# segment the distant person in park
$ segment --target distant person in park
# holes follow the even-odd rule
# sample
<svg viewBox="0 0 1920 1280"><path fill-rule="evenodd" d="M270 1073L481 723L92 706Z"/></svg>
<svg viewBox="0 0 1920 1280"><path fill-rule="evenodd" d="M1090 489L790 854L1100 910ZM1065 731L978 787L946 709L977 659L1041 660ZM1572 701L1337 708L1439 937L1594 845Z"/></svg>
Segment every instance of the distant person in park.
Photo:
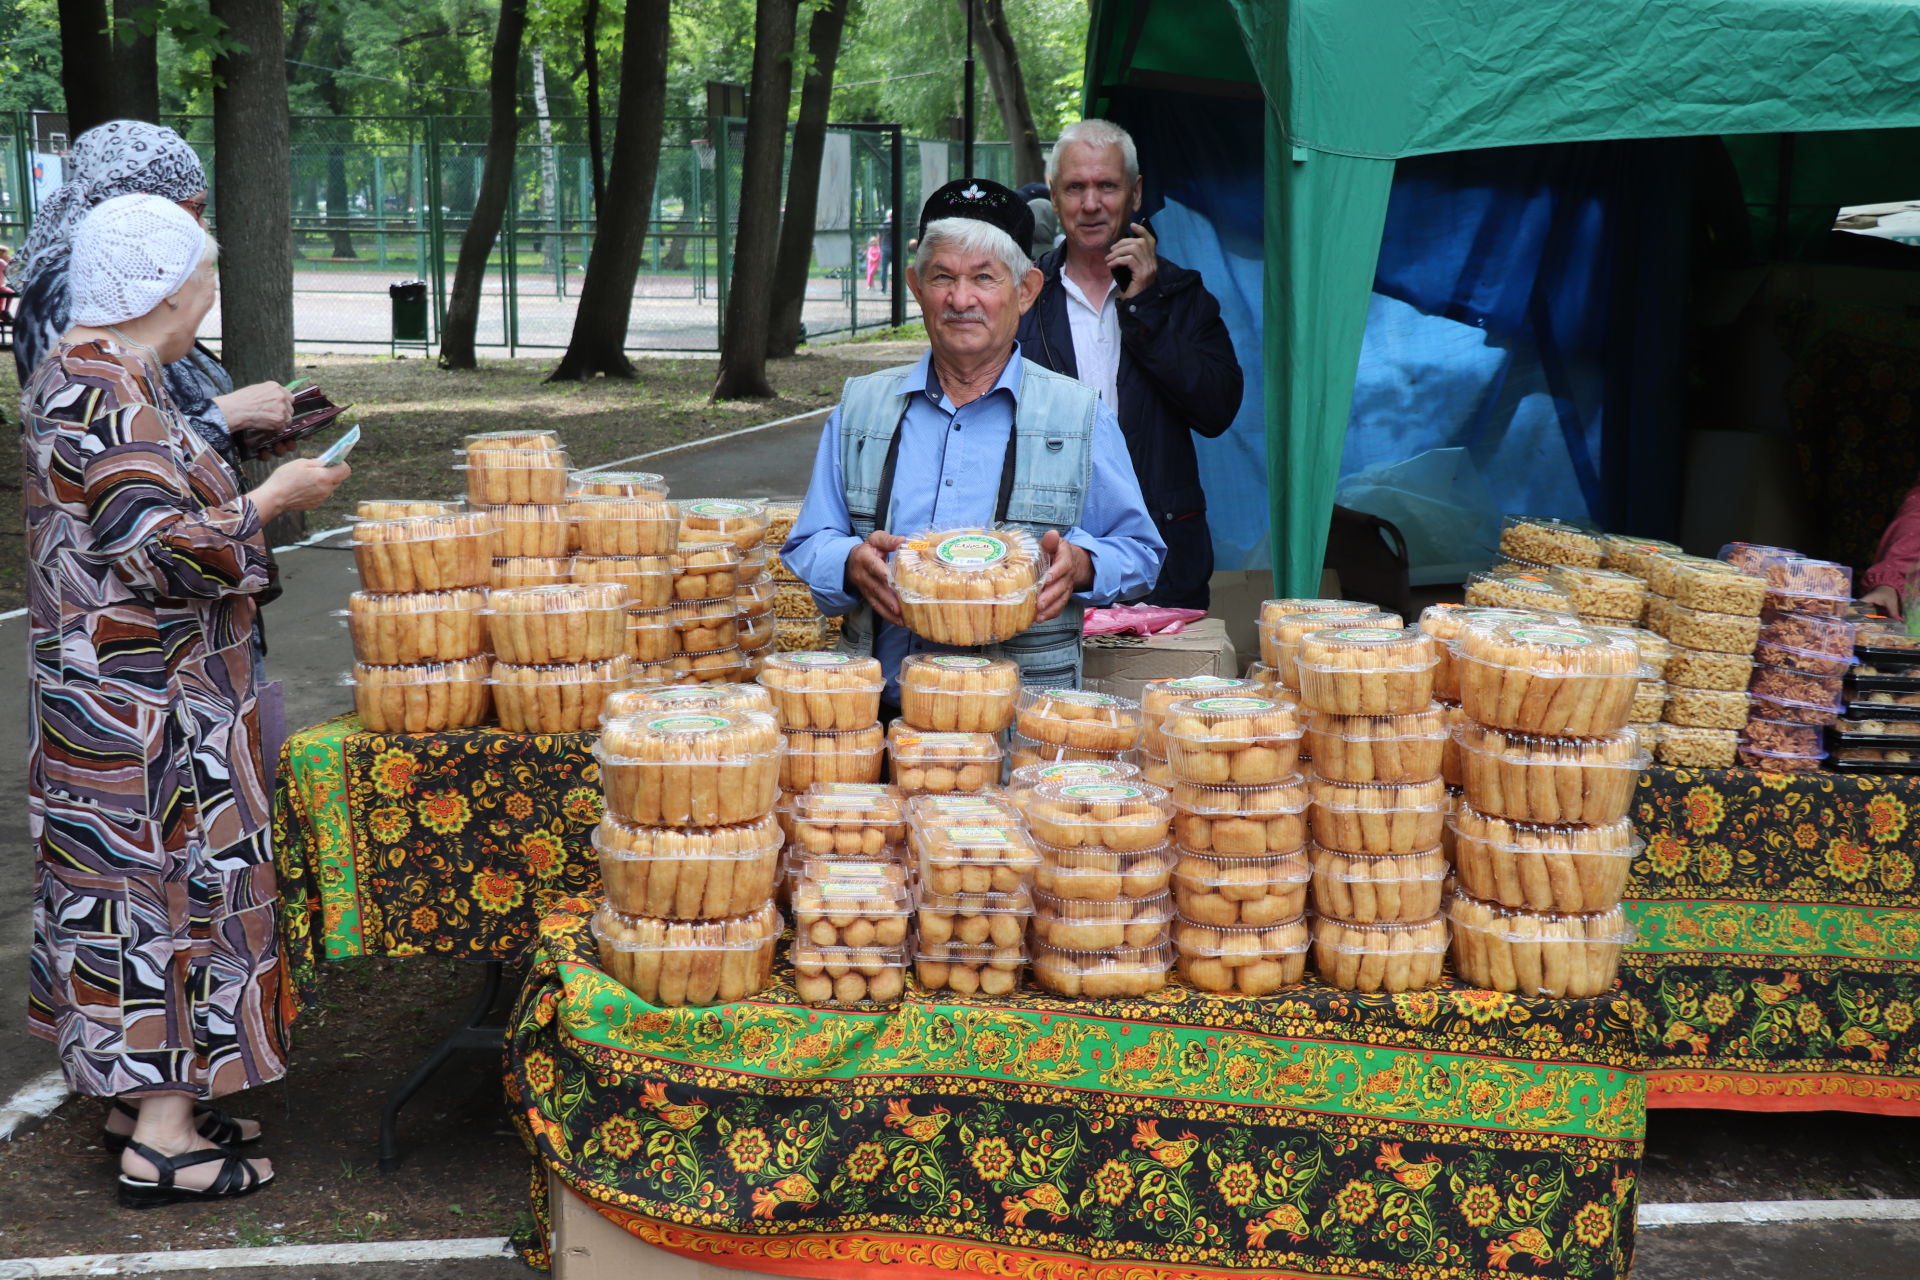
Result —
<svg viewBox="0 0 1920 1280"><path fill-rule="evenodd" d="M70 328L47 349L22 394L22 437L29 624L28 821L37 856L27 1008L30 1030L56 1044L67 1083L77 1093L114 1100L101 1141L119 1159L119 1202L134 1208L244 1196L272 1178L270 1164L229 1149L259 1138L259 1126L215 1109L212 1099L282 1077L285 1068L267 765L261 758L260 671L249 637L269 567L264 525L276 515L318 507L350 473L306 458L285 463L249 493L175 405L163 371L188 352L215 296L215 242L197 218L163 196L127 195L100 202L71 230L61 266Z"/></svg>
<svg viewBox="0 0 1920 1280"><path fill-rule="evenodd" d="M70 159L73 175L41 205L20 256L12 286L16 291L14 357L21 385L70 325L68 274L72 235L89 210L108 199L125 194L157 194L200 219L207 206L207 182L201 162L191 147L171 129L136 120L113 120L89 130L76 140ZM291 420L292 395L276 382L264 382L236 390L230 377L210 352L196 342L164 371L168 395L187 423L239 477L240 454L231 436L246 429L283 429Z"/></svg>
<svg viewBox="0 0 1920 1280"><path fill-rule="evenodd" d="M913 534L1007 523L1032 535L1052 560L1035 627L994 649L1015 661L1028 685L1073 686L1079 682L1082 608L1144 593L1159 573L1164 547L1146 510L1113 413L1088 387L1024 360L1014 335L1042 283L1022 244L1031 235L1032 213L1010 190L986 180L961 179L932 194L923 210L917 250L905 278L926 320L930 351L915 363L852 379L824 427L803 509L782 552L784 562L808 583L822 612L847 615L841 647L878 656L892 691L902 657L931 646L906 630L888 574L888 557Z"/></svg>
<svg viewBox="0 0 1920 1280"><path fill-rule="evenodd" d="M874 291L876 287L876 275L880 266L882 252L879 235L872 236L866 249L865 268L865 281L868 291Z"/></svg>
<svg viewBox="0 0 1920 1280"><path fill-rule="evenodd" d="M1020 341L1027 358L1088 383L1117 415L1153 519L1167 546L1166 566L1146 603L1206 610L1214 557L1193 436L1218 437L1229 428L1240 407L1244 380L1218 305L1195 272L1159 255L1151 229L1136 219L1143 195L1135 143L1126 131L1108 121L1088 119L1063 130L1048 160L1048 180L1065 243L1038 261L1044 280L1038 300L1021 322Z"/></svg>

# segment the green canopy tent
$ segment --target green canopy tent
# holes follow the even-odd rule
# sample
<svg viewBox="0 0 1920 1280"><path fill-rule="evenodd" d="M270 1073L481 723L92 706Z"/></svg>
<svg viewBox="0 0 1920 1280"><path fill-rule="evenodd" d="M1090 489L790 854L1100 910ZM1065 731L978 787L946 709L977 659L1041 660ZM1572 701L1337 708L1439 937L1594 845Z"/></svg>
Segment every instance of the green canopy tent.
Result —
<svg viewBox="0 0 1920 1280"><path fill-rule="evenodd" d="M1272 564L1280 591L1316 594L1377 256L1397 159L1441 152L1549 143L1920 127L1914 68L1920 64L1920 5L1908 0L1698 0L1667 4L1546 3L1528 0L1094 0L1087 65L1086 109L1100 116L1117 94L1167 90L1239 96L1255 89L1265 101L1265 267L1263 349Z"/></svg>

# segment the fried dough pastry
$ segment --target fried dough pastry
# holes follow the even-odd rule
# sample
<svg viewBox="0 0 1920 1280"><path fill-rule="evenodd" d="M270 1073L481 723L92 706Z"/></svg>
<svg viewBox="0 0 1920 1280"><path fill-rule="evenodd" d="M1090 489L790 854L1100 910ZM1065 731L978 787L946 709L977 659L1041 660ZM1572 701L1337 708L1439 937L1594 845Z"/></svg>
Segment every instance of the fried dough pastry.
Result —
<svg viewBox="0 0 1920 1280"><path fill-rule="evenodd" d="M753 821L771 811L779 789L780 732L772 716L756 711L714 709L609 718L596 749L609 813L639 825L708 827Z"/></svg>
<svg viewBox="0 0 1920 1280"><path fill-rule="evenodd" d="M751 914L772 900L781 852L781 831L770 814L740 825L699 829L639 826L609 815L603 818L592 835L609 907L622 914L685 920L716 919Z"/></svg>
<svg viewBox="0 0 1920 1280"><path fill-rule="evenodd" d="M377 733L429 733L474 726L485 720L490 703L487 679L491 665L490 658L480 656L451 662L400 666L380 666L356 662L353 675L356 711L365 729Z"/></svg>
<svg viewBox="0 0 1920 1280"><path fill-rule="evenodd" d="M353 592L349 597L346 617L356 660L366 663L391 666L472 658L487 651L486 592L475 587L440 592L400 593Z"/></svg>
<svg viewBox="0 0 1920 1280"><path fill-rule="evenodd" d="M896 550L892 559L892 578L905 624L913 633L938 644L967 648L1004 641L1030 628L1036 619L1039 590L1045 578L1047 563L1032 535L1014 529L971 529L923 533Z"/></svg>
<svg viewBox="0 0 1920 1280"><path fill-rule="evenodd" d="M763 990L770 982L775 944L784 927L779 911L770 904L746 916L700 923L679 922L647 917L623 916L602 907L592 919L603 969L645 1001L661 1007L702 1006L743 1000Z"/></svg>
<svg viewBox="0 0 1920 1280"><path fill-rule="evenodd" d="M903 719L917 728L934 731L999 733L1013 720L1015 696L1019 686L1019 668L1010 660L958 654L918 654L903 659L898 675Z"/></svg>
<svg viewBox="0 0 1920 1280"><path fill-rule="evenodd" d="M404 518L361 521L354 526L352 537L356 568L364 590L384 593L446 590L487 586L491 578L494 532L492 520L482 512Z"/></svg>

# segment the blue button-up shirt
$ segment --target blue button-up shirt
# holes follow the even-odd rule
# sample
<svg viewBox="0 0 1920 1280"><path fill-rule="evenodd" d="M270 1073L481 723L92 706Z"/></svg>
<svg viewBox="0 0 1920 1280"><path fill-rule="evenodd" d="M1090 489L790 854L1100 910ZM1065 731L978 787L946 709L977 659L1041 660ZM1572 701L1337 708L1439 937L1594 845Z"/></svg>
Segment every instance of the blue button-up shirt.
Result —
<svg viewBox="0 0 1920 1280"><path fill-rule="evenodd" d="M916 364L910 383L924 388L912 396L900 427L900 445L889 509L879 527L908 536L924 531L983 526L993 522L1023 371L1018 345L992 390L959 408L941 390L929 353ZM1076 598L1095 606L1144 595L1157 580L1166 548L1147 511L1129 453L1112 409L1098 405L1092 443L1092 476L1079 523L1062 536L1089 552L1095 573L1092 587ZM824 427L803 508L780 554L786 566L808 583L818 607L829 616L848 613L861 601L846 585L846 560L862 540L853 534L846 501L840 442L840 410L836 407ZM899 662L907 653L938 647L878 619L876 648L892 692Z"/></svg>

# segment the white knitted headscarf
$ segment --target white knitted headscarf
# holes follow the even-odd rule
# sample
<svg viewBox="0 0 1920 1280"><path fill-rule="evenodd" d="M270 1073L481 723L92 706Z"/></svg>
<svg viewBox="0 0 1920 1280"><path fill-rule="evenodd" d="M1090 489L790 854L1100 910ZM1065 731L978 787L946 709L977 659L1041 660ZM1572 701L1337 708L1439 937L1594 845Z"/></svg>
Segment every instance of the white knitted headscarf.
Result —
<svg viewBox="0 0 1920 1280"><path fill-rule="evenodd" d="M164 197L152 195L124 195L107 200L90 210L73 235L69 275L70 313L74 324L96 326L117 324L148 314L186 284L208 249L209 237L195 217Z"/></svg>
<svg viewBox="0 0 1920 1280"><path fill-rule="evenodd" d="M41 272L53 269L69 255L73 232L89 210L112 197L140 193L158 195L175 202L191 199L208 188L204 169L193 148L172 129L136 120L113 120L86 131L76 140L69 160L72 176L40 205L31 231L10 273L10 285L23 293Z"/></svg>

